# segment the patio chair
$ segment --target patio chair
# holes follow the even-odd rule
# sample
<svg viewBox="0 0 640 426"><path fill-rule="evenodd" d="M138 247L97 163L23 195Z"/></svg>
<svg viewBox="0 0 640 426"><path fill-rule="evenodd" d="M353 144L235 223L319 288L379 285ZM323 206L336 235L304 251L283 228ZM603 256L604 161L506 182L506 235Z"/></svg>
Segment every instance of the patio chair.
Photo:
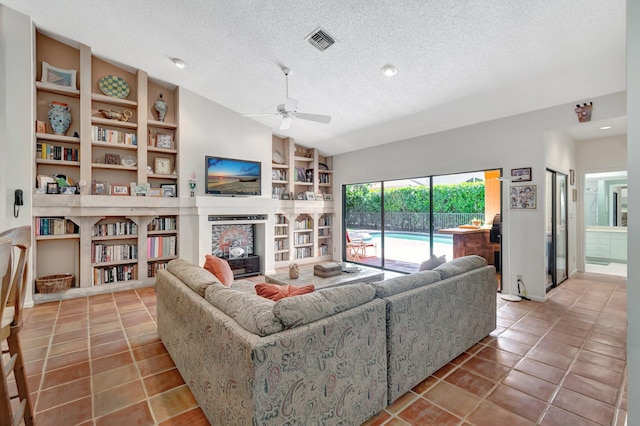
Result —
<svg viewBox="0 0 640 426"><path fill-rule="evenodd" d="M374 257L377 253L377 243L370 241L366 241L361 238L351 238L348 231L346 233L347 251L348 257L351 257L354 261L358 261L362 257L367 257L367 247L374 247Z"/></svg>

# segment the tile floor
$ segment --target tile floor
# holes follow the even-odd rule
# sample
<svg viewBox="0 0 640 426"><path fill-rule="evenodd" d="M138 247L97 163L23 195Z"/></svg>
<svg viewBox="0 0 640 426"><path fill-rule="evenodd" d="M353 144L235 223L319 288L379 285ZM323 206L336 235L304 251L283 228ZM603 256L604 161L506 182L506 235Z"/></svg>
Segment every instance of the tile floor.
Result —
<svg viewBox="0 0 640 426"><path fill-rule="evenodd" d="M552 293L547 303L498 301L498 330L425 380L365 424L384 425L624 425L627 407L626 326L626 285L623 278L596 274L577 274ZM153 287L38 305L28 311L21 337L37 425L207 425L206 420L156 334L156 299Z"/></svg>

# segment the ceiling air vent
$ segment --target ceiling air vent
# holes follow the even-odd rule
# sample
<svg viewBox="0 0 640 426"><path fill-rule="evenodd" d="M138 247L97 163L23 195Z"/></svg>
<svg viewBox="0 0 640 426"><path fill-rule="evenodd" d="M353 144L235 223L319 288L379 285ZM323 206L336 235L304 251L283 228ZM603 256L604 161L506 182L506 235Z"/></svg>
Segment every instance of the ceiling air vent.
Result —
<svg viewBox="0 0 640 426"><path fill-rule="evenodd" d="M320 27L315 30L306 38L308 42L322 52L334 44L335 44L336 40L323 29Z"/></svg>

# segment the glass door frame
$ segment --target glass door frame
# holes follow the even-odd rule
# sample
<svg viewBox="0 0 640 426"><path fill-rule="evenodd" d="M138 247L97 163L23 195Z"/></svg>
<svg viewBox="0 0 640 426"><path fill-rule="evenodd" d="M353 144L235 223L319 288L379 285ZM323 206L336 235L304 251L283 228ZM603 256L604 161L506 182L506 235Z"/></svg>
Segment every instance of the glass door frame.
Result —
<svg viewBox="0 0 640 426"><path fill-rule="evenodd" d="M545 175L545 188L547 185L547 179L551 178L550 193L546 193L546 202L552 205L546 207L551 213L551 218L545 217L545 221L550 219L551 223L550 241L547 241L546 249L547 253L547 265L544 266L549 270L545 276L551 276L551 281L546 288L546 293L568 279L569 256L568 213L568 177L566 174L547 168ZM564 244L565 250L564 263L565 277L558 283L558 259L557 254L558 222L558 209L557 178L559 174L565 178L564 193L564 212L565 225Z"/></svg>

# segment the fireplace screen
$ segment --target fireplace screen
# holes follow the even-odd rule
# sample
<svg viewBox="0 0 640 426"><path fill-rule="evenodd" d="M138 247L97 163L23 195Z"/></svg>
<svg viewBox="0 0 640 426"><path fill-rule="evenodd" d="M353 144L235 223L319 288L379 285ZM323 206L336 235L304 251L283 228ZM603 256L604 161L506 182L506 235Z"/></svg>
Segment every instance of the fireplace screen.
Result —
<svg viewBox="0 0 640 426"><path fill-rule="evenodd" d="M212 255L219 257L231 257L229 258L245 257L249 254L253 254L254 229L252 224L239 224L237 225L212 225Z"/></svg>

